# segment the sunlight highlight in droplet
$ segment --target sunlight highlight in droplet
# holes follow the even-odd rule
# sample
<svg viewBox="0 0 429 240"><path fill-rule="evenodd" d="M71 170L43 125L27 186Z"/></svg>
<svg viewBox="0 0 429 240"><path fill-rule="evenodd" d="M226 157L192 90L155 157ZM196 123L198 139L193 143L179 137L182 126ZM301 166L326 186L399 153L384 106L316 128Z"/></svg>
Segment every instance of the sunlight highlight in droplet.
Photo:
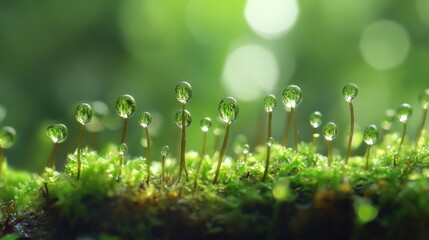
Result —
<svg viewBox="0 0 429 240"><path fill-rule="evenodd" d="M244 13L246 20L252 29L260 36L266 38L277 38L281 36L289 30L295 23L299 14L299 9L298 4L296 0L248 0L245 9Z"/></svg>
<svg viewBox="0 0 429 240"><path fill-rule="evenodd" d="M408 54L410 46L410 42L409 35L404 27L395 22L386 20L382 20L367 26L362 33L360 44L360 50L366 62L373 67L380 70L386 70L395 67L404 61Z"/></svg>
<svg viewBox="0 0 429 240"><path fill-rule="evenodd" d="M225 63L222 80L224 85L230 94L244 101L254 100L272 91L274 87L275 87L279 77L279 70L278 63L274 55L267 49L258 45L245 45L233 51L228 57Z"/></svg>

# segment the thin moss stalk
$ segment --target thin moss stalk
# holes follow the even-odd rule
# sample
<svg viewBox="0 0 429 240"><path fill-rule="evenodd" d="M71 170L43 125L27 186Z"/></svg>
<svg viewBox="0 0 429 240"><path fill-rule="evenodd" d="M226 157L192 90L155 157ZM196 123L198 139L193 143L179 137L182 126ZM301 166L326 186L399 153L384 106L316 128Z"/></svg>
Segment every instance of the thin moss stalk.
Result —
<svg viewBox="0 0 429 240"><path fill-rule="evenodd" d="M186 166L186 160L185 156L186 146L186 114L185 116L186 105L184 102L182 105L181 124L181 145L180 164L179 173L178 182L180 182L183 170L185 173L186 180L188 180L188 174Z"/></svg>
<svg viewBox="0 0 429 240"><path fill-rule="evenodd" d="M350 100L349 104L350 114L350 127L349 138L346 152L345 159L345 165L348 165L348 160L350 156L352 141L353 141L354 127L354 111L353 104Z"/></svg>
<svg viewBox="0 0 429 240"><path fill-rule="evenodd" d="M369 169L369 160L371 148L372 145L367 145L366 152L366 160L365 169Z"/></svg>
<svg viewBox="0 0 429 240"><path fill-rule="evenodd" d="M419 141L423 132L423 131L425 124L427 113L427 108L423 109L423 115L417 131L416 138L416 148L418 147L419 143Z"/></svg>
<svg viewBox="0 0 429 240"><path fill-rule="evenodd" d="M57 143L53 143L52 148L51 146L51 151L47 162L47 166L48 168L52 168L54 166L56 151L57 147Z"/></svg>
<svg viewBox="0 0 429 240"><path fill-rule="evenodd" d="M222 146L219 156L218 164L217 164L215 176L213 182L213 184L216 184L218 180L219 175L222 162L226 149L227 146L230 129L231 124L230 126L229 122L226 127L226 129Z"/></svg>
<svg viewBox="0 0 429 240"><path fill-rule="evenodd" d="M334 150L332 150L333 146L332 141L328 141L328 166L331 167L333 159L332 155L332 151Z"/></svg>
<svg viewBox="0 0 429 240"><path fill-rule="evenodd" d="M77 157L78 170L77 171L77 180L81 179L80 178L81 172L81 164L82 146L83 138L84 126L82 123L80 127L79 139Z"/></svg>
<svg viewBox="0 0 429 240"><path fill-rule="evenodd" d="M291 116L293 124L294 132L294 147L295 151L298 151L298 131L296 119L295 114L295 108L291 108Z"/></svg>
<svg viewBox="0 0 429 240"><path fill-rule="evenodd" d="M271 141L272 135L272 112L268 112L268 121L267 138L267 150L266 157L264 175L263 173L262 181L265 181L267 177L269 169L270 162L271 146L273 144L268 142L269 141Z"/></svg>
<svg viewBox="0 0 429 240"><path fill-rule="evenodd" d="M292 116L290 112L287 115L285 125L285 127L283 139L283 143L285 147L288 147L289 143L289 139L290 131L292 120Z"/></svg>
<svg viewBox="0 0 429 240"><path fill-rule="evenodd" d="M151 167L151 158L150 153L151 149L151 145L149 131L148 127L145 127L146 143L146 154L147 170L147 183L149 183L151 174L150 165Z"/></svg>
<svg viewBox="0 0 429 240"><path fill-rule="evenodd" d="M128 118L124 118L123 127L121 137L120 143L123 144L121 143L125 143L126 139L128 124Z"/></svg>

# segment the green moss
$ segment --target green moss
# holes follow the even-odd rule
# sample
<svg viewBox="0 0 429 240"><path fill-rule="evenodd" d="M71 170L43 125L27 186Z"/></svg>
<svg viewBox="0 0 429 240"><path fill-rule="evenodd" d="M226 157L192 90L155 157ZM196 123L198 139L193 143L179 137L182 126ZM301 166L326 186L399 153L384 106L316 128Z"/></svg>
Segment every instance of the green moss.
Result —
<svg viewBox="0 0 429 240"><path fill-rule="evenodd" d="M415 223L426 226L429 222L429 197L426 193L429 186L429 149L424 146L415 149L407 144L401 149L397 167L392 167L392 160L396 150L387 146L398 141L397 135L387 135L384 142L372 149L370 169L365 169L365 157L351 156L349 165L345 166L339 157L335 156L330 168L327 157L318 153L312 144L300 143L299 153L277 144L272 145L271 165L266 182L260 182L264 170L266 147L259 147L244 161L241 156L225 158L219 177L219 184L212 184L218 158L217 154L203 160L197 190L193 189L193 181L183 181L179 184L175 184L179 169L177 159L167 158L166 180L162 182L160 163L152 163L152 175L148 185L145 159L141 157L127 159L122 169L122 180L117 182L119 156L116 151L116 146L109 146L103 155L86 147L82 152L82 168L80 180L76 180L77 168L77 152L70 154L64 171L60 172L47 168L42 175L32 175L5 167L0 181L2 206L13 202L13 212L3 212L2 219L9 219L14 225L10 236L26 236L28 228L33 228L31 238L56 238L66 233L73 238L81 236L90 236L102 239L131 238L163 239L168 238L232 238L247 237L251 239L271 237L275 239L288 237L302 239L318 236L335 237L376 237L403 236L413 236L417 239L429 233L426 228L416 228ZM187 152L186 157L190 179L194 179L199 159L198 152ZM332 222L335 228L324 222Z"/></svg>

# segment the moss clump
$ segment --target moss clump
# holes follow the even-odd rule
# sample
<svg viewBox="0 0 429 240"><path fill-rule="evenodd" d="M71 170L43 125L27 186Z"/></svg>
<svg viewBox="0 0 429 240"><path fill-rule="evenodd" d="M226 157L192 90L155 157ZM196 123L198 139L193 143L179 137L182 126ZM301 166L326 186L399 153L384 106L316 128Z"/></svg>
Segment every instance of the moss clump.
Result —
<svg viewBox="0 0 429 240"><path fill-rule="evenodd" d="M301 143L298 152L277 144L272 144L270 168L266 182L260 182L264 172L266 147L260 146L244 160L226 157L216 185L211 184L218 159L217 155L202 160L198 184L198 188L194 189L194 181L183 181L179 184L175 183L179 171L178 160L166 157L165 180L161 178L161 166L155 161L151 167L151 175L147 183L147 167L143 158L126 159L122 169L121 181L117 182L119 156L116 151L116 146L109 146L107 154L102 155L87 148L82 151L82 167L80 181L76 180L77 168L77 152L70 154L64 171L58 172L48 168L41 176L14 171L5 165L0 180L2 214L0 224L1 235L13 239L21 238L50 239L73 239L86 236L103 239L236 239L240 238L257 239L351 239L425 239L429 232L424 226L429 226L429 196L427 192L429 185L429 149L423 146L416 149L408 145L402 146L397 162L397 167L391 167L397 149L387 147L400 140L397 135L387 135L382 145L372 147L371 166L365 170L365 157L351 157L347 167L336 155L330 168L327 157L316 153L314 144ZM188 152L186 156L190 179L194 179L201 159L196 152Z"/></svg>

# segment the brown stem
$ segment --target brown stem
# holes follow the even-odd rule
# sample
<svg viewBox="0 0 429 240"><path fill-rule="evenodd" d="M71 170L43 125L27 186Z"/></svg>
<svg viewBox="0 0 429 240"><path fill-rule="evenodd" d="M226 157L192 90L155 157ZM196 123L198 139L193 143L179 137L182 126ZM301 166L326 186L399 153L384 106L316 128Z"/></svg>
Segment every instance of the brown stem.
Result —
<svg viewBox="0 0 429 240"><path fill-rule="evenodd" d="M124 159L124 156L122 155L120 155L119 169L118 174L117 181L119 182L121 177L122 167Z"/></svg>
<svg viewBox="0 0 429 240"><path fill-rule="evenodd" d="M201 167L205 154L206 148L206 144L207 132L203 132L203 142L202 151L201 155L200 160L198 163L197 170L194 183L194 191L196 190L198 182L198 179Z"/></svg>
<svg viewBox="0 0 429 240"><path fill-rule="evenodd" d="M264 173L262 179L262 181L265 181L267 176L270 162L270 158L271 146L269 145L267 145L267 148L266 161Z"/></svg>
<svg viewBox="0 0 429 240"><path fill-rule="evenodd" d="M328 166L331 167L332 159L332 141L329 141L328 139Z"/></svg>
<svg viewBox="0 0 429 240"><path fill-rule="evenodd" d="M185 153L186 147L186 134L185 117L185 112L186 104L182 104L182 112L181 131L182 135L181 140L181 149L180 164L178 182L177 180L178 184L180 182L183 170L185 170L186 180L188 180L188 175L186 167Z"/></svg>
<svg viewBox="0 0 429 240"><path fill-rule="evenodd" d="M298 132L296 119L295 114L295 108L291 108L291 115L293 123L294 131L294 147L295 151L298 151Z"/></svg>
<svg viewBox="0 0 429 240"><path fill-rule="evenodd" d="M162 155L162 172L161 173L163 182L165 182L165 157L166 156Z"/></svg>
<svg viewBox="0 0 429 240"><path fill-rule="evenodd" d="M227 125L225 134L221 151L219 156L219 160L217 166L215 176L213 182L213 184L216 184L217 182L220 171L220 169L224 154L227 146L229 133L230 131L230 123L227 124Z"/></svg>
<svg viewBox="0 0 429 240"><path fill-rule="evenodd" d="M268 112L268 124L267 135L268 139L270 137L272 137L272 112Z"/></svg>
<svg viewBox="0 0 429 240"><path fill-rule="evenodd" d="M314 129L313 127L312 136L312 142L315 147L316 147L317 144L318 134L315 127Z"/></svg>
<svg viewBox="0 0 429 240"><path fill-rule="evenodd" d="M150 149L151 145L150 143L149 132L148 127L145 127L146 141L147 145L146 152L147 171L147 183L149 183L151 173L150 170L151 162L150 153Z"/></svg>
<svg viewBox="0 0 429 240"><path fill-rule="evenodd" d="M367 145L366 152L366 164L365 169L369 169L369 160L371 145Z"/></svg>
<svg viewBox="0 0 429 240"><path fill-rule="evenodd" d="M292 119L292 115L290 112L288 115L287 113L287 118L285 126L285 131L283 139L284 146L287 147L288 147L289 139L290 130L291 126Z"/></svg>
<svg viewBox="0 0 429 240"><path fill-rule="evenodd" d="M349 139L347 148L345 158L345 165L349 164L348 163L348 160L350 155L352 140L353 140L354 128L354 113L353 106L352 102L349 102L350 110L350 128Z"/></svg>
<svg viewBox="0 0 429 240"><path fill-rule="evenodd" d="M57 145L57 143L53 143L50 154L48 159L47 166L47 167L52 168L54 165L55 160L55 156Z"/></svg>
<svg viewBox="0 0 429 240"><path fill-rule="evenodd" d="M423 114L422 119L419 126L418 131L416 135L417 136L416 141L416 148L417 148L421 135L423 131L426 119L427 112L427 108L425 109L423 109Z"/></svg>
<svg viewBox="0 0 429 240"><path fill-rule="evenodd" d="M81 179L80 178L81 168L81 159L82 145L83 139L84 125L82 124L80 128L79 141L78 145L77 162L78 166L77 175L77 180Z"/></svg>
<svg viewBox="0 0 429 240"><path fill-rule="evenodd" d="M401 139L400 143L398 147L397 153L395 154L393 163L396 168L397 164L397 158L400 153L406 134L407 130L406 123L405 121L403 124L403 130Z"/></svg>
<svg viewBox="0 0 429 240"><path fill-rule="evenodd" d="M125 143L126 136L127 132L128 124L128 118L124 118L124 122L122 134L121 139L121 143Z"/></svg>

